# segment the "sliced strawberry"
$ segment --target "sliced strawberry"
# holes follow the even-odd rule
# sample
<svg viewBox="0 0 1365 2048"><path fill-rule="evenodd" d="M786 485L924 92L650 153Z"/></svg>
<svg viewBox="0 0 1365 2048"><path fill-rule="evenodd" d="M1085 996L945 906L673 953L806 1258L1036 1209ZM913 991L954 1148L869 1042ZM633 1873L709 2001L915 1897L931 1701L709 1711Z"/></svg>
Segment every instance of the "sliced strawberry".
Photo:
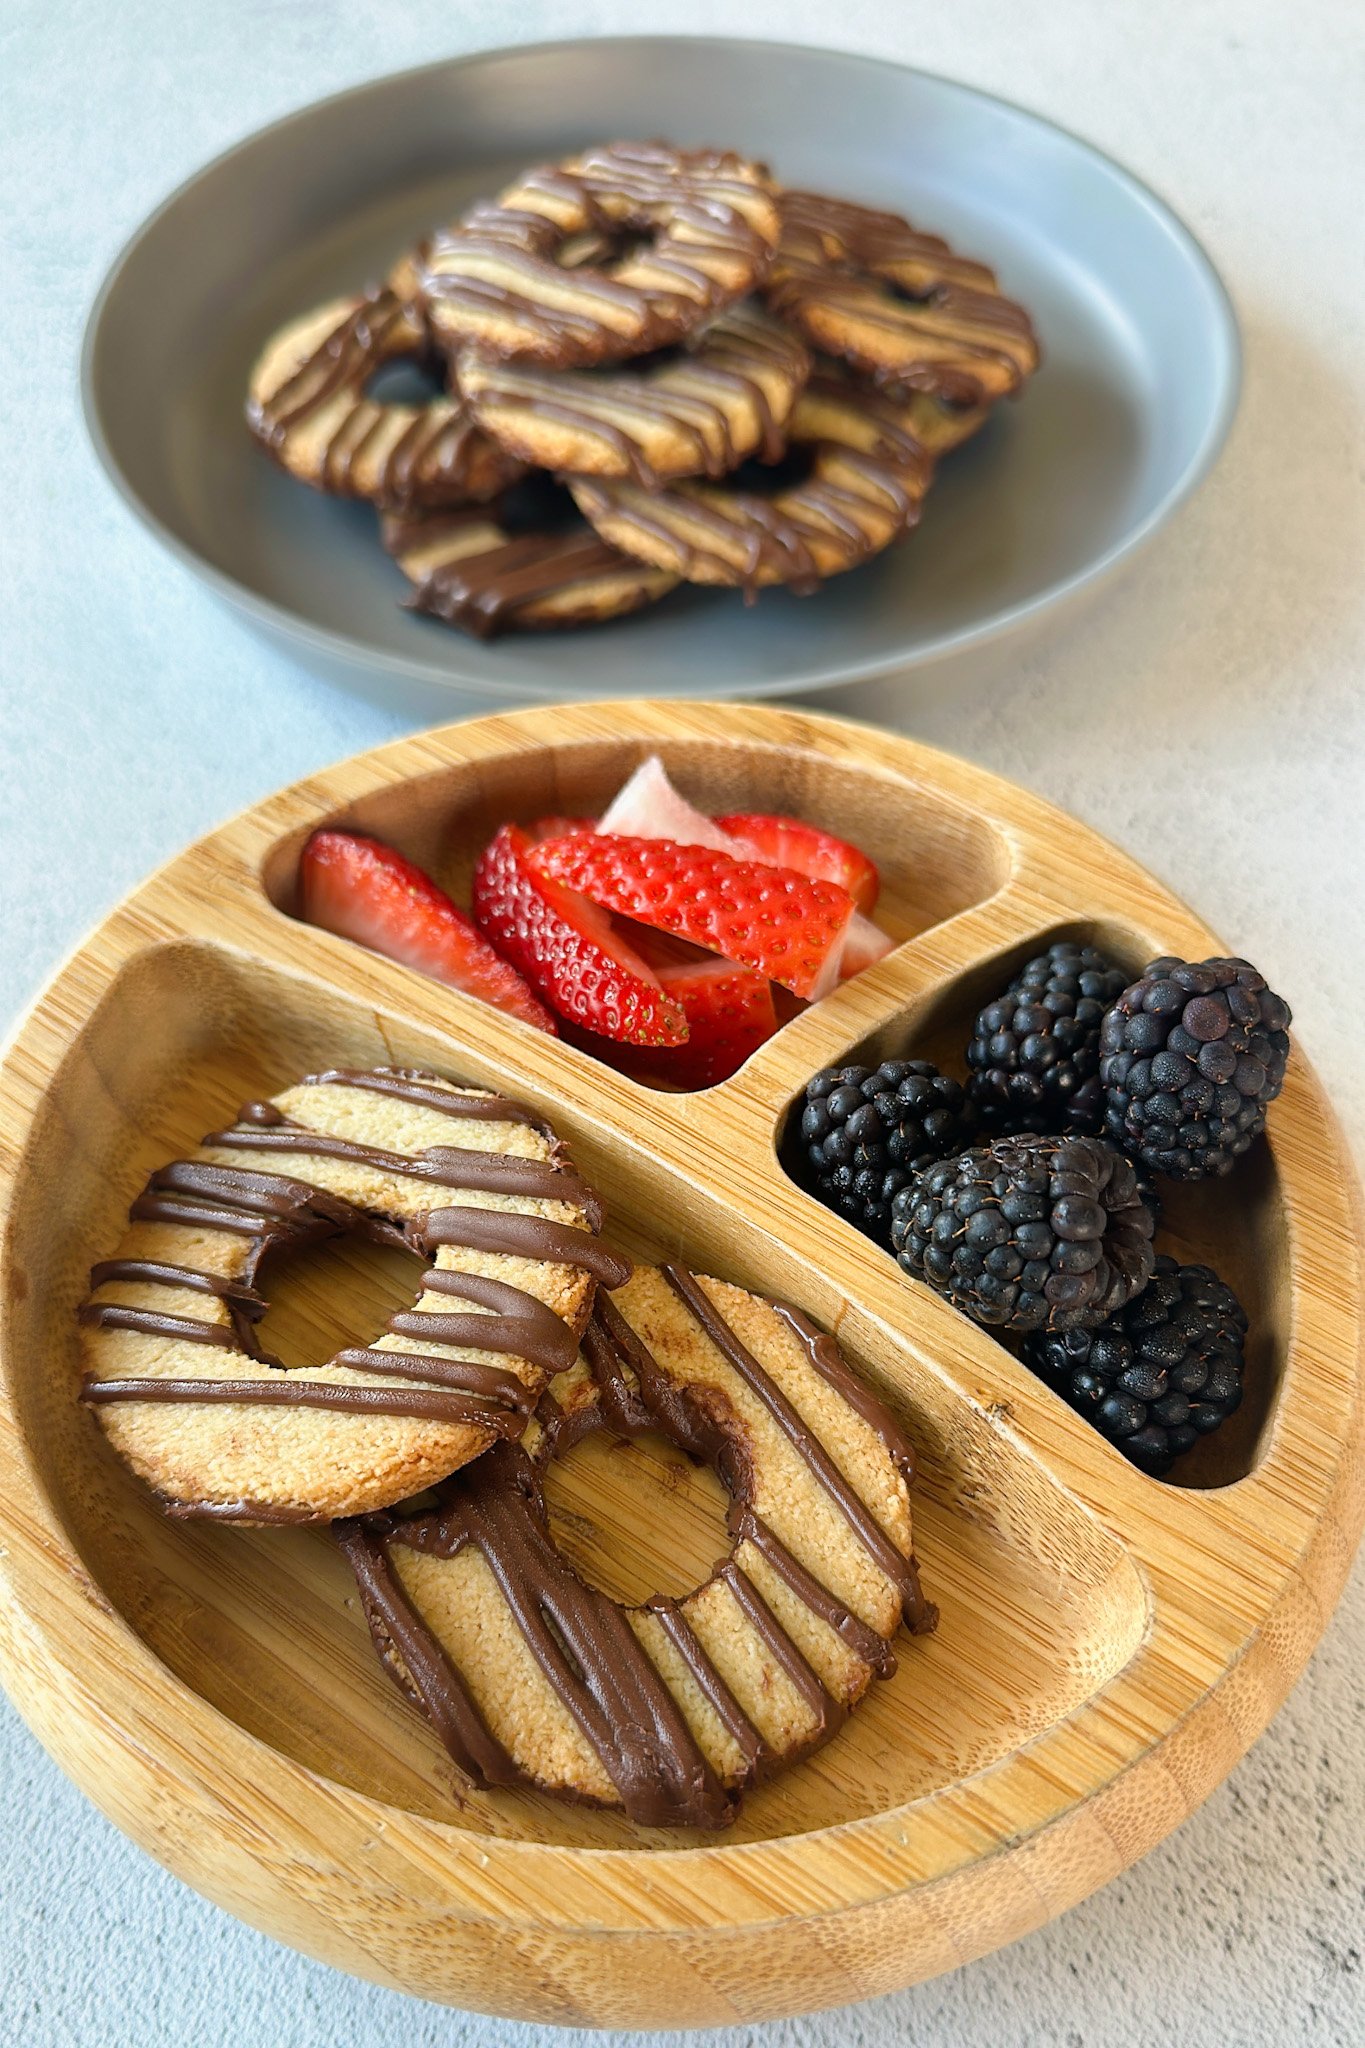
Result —
<svg viewBox="0 0 1365 2048"><path fill-rule="evenodd" d="M838 977L845 980L892 949L892 942L861 914L872 909L880 887L876 867L858 847L803 821L775 814L737 812L715 820L698 810L672 784L659 756L649 756L622 787L596 828L599 833L672 840L788 868L847 888L860 908L850 928Z"/></svg>
<svg viewBox="0 0 1365 2048"><path fill-rule="evenodd" d="M894 949L895 941L877 925L860 912L855 914L849 925L839 966L839 980L846 980L883 958Z"/></svg>
<svg viewBox="0 0 1365 2048"><path fill-rule="evenodd" d="M848 893L830 883L697 846L596 833L580 834L543 844L527 856L534 871L582 892L602 907L688 940L783 984L804 997L818 998L837 982L840 957L854 908Z"/></svg>
<svg viewBox="0 0 1365 2048"><path fill-rule="evenodd" d="M712 965L683 975L678 969L661 977L666 990L679 1001L689 1022L689 1042L680 1049L647 1055L656 1076L684 1089L706 1088L730 1077L778 1028L770 982L762 975L717 959Z"/></svg>
<svg viewBox="0 0 1365 2048"><path fill-rule="evenodd" d="M847 889L861 911L871 913L880 887L877 869L860 848L819 827L786 815L748 812L713 818L695 808L673 785L658 755L648 757L626 782L596 826L600 833L656 839L665 837L678 843L704 846L823 879Z"/></svg>
<svg viewBox="0 0 1365 2048"><path fill-rule="evenodd" d="M548 815L535 820L524 828L531 842L536 843L596 829L595 821L588 817L577 817L554 815Z"/></svg>
<svg viewBox="0 0 1365 2048"><path fill-rule="evenodd" d="M613 929L604 911L531 864L535 851L526 829L506 824L481 854L473 880L473 908L478 925L504 956L515 964L562 1016L608 1039L639 1045L680 1045L688 1038L687 1018L679 1004L664 993L655 974ZM573 844L585 834L548 844Z"/></svg>
<svg viewBox="0 0 1365 2048"><path fill-rule="evenodd" d="M494 950L463 911L424 872L393 849L370 837L332 829L315 831L304 848L298 872L302 915L314 924L478 998L552 1034L556 1023L518 972Z"/></svg>
<svg viewBox="0 0 1365 2048"><path fill-rule="evenodd" d="M680 844L699 845L734 854L737 850L714 820L691 805L672 784L659 756L649 756L624 784L595 828L603 834L670 840Z"/></svg>
<svg viewBox="0 0 1365 2048"><path fill-rule="evenodd" d="M763 976L657 934L649 934L655 945L641 944L642 958L647 954L668 993L681 1003L689 1019L689 1042L678 1048L645 1048L623 1045L565 1026L570 1041L633 1078L689 1091L710 1087L732 1075L779 1026L773 985ZM662 939L663 946L676 946L682 958L660 957L656 949ZM796 999L778 991L783 1000L800 1009Z"/></svg>
<svg viewBox="0 0 1365 2048"><path fill-rule="evenodd" d="M860 848L819 827L785 815L747 812L724 815L715 821L722 831L741 842L744 855L831 882L847 890L860 912L871 914L880 889L877 867Z"/></svg>
<svg viewBox="0 0 1365 2048"><path fill-rule="evenodd" d="M771 984L764 975L685 945L668 936L639 927L638 950L657 975L664 990L680 1004L688 1020L689 1036L685 1047L626 1054L636 1073L689 1090L709 1087L729 1077L779 1028Z"/></svg>

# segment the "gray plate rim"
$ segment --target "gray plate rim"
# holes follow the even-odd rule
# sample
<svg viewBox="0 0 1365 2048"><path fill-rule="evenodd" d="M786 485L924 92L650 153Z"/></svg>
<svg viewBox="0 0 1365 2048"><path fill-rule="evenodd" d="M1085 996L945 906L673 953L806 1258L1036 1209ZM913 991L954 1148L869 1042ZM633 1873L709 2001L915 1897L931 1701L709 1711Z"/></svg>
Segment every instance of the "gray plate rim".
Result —
<svg viewBox="0 0 1365 2048"><path fill-rule="evenodd" d="M893 59L784 39L669 33L568 37L491 46L385 73L320 97L253 129L188 175L141 221L119 250L96 293L84 328L79 363L81 409L87 433L107 478L146 530L218 595L267 630L307 644L319 657L354 665L357 656L407 681L453 692L466 685L487 691L487 676L455 666L387 653L376 658L350 635L318 626L291 609L266 598L210 562L152 511L123 471L106 437L94 386L94 363L104 311L133 255L169 211L224 164L324 107L336 106L431 71L458 72L502 58L543 56L597 42L622 49L711 44L720 52L742 49L811 56L854 69L889 69L929 81L949 93L989 103L1063 137L1104 164L1123 188L1183 249L1209 290L1217 331L1212 337L1221 360L1217 397L1184 470L1133 529L1089 563L1026 599L900 654L856 660L801 677L802 694L918 669L981 650L1099 583L1144 548L1194 494L1218 460L1239 404L1243 371L1241 332L1231 295L1205 246L1171 204L1113 156L1075 131L1003 95ZM778 678L761 678L745 687L750 696L782 695L791 685ZM518 693L539 701L558 701L561 693L523 681Z"/></svg>

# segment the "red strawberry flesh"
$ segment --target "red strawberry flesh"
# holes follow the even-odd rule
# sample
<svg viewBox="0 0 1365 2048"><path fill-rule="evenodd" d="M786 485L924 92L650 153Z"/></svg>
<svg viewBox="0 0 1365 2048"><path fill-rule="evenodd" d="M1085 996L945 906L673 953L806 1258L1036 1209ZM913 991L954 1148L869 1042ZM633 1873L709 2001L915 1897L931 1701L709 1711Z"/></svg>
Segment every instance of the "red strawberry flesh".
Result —
<svg viewBox="0 0 1365 2048"><path fill-rule="evenodd" d="M737 813L717 818L715 824L742 845L735 849L747 857L767 861L846 888L860 911L870 915L879 894L878 868L859 847L818 826L781 814Z"/></svg>
<svg viewBox="0 0 1365 2048"><path fill-rule="evenodd" d="M665 993L654 973L613 929L606 912L534 865L536 850L526 829L506 824L494 837L478 861L473 882L474 915L481 929L503 956L512 962L561 1016L607 1039L638 1045L673 1046L687 1041L688 1023L682 1007Z"/></svg>
<svg viewBox="0 0 1365 2048"><path fill-rule="evenodd" d="M688 1020L689 1040L683 1048L644 1055L654 1075L689 1090L713 1085L732 1075L778 1028L771 981L753 969L735 966L713 954L699 953L664 935L650 932L641 937L640 949L668 994L680 1004Z"/></svg>
<svg viewBox="0 0 1365 2048"><path fill-rule="evenodd" d="M581 892L603 908L686 939L784 985L797 994L814 1000L837 981L839 960L854 907L848 892L828 882L694 845L598 833L574 835L542 844L528 855L534 872Z"/></svg>
<svg viewBox="0 0 1365 2048"><path fill-rule="evenodd" d="M551 1034L556 1031L555 1021L514 967L498 954L467 916L435 882L403 855L372 837L324 828L314 833L305 846L299 869L300 906L305 920L475 997Z"/></svg>
<svg viewBox="0 0 1365 2048"><path fill-rule="evenodd" d="M548 815L537 819L524 828L530 841L534 843L567 836L577 833L594 831L597 825L591 817Z"/></svg>
<svg viewBox="0 0 1365 2048"><path fill-rule="evenodd" d="M614 1045L602 1039L583 1041L587 1050L632 1076L690 1091L710 1087L730 1077L779 1028L771 983L758 972L739 967L668 936L633 925L628 936L688 1017L689 1039L685 1046L668 1049L643 1049Z"/></svg>

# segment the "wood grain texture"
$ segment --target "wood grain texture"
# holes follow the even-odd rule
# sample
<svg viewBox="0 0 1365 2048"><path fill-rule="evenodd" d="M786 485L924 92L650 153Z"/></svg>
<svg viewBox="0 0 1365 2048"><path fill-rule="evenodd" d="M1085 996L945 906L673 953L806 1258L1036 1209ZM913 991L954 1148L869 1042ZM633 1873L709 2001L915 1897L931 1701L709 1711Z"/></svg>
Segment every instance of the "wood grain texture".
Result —
<svg viewBox="0 0 1365 2048"><path fill-rule="evenodd" d="M1060 933L1094 933L1134 967L1157 952L1221 950L1190 912L1111 846L1021 790L913 743L828 719L727 705L613 703L485 719L396 743L287 790L190 849L116 910L56 977L10 1043L0 1099L4 1215L0 1438L0 1666L18 1707L59 1762L113 1819L185 1880L254 1924L336 1965L431 1998L538 2020L630 2027L754 2021L894 1989L1035 1928L1116 1874L1187 1816L1263 1728L1300 1671L1336 1599L1365 1518L1361 1242L1351 1166L1313 1075L1297 1055L1263 1141L1231 1181L1175 1197L1166 1244L1208 1257L1239 1289L1253 1318L1249 1396L1236 1422L1193 1453L1177 1487L1138 1474L989 1336L958 1317L784 1175L780 1157L788 1108L813 1067L864 1049L959 1057L974 1004L1025 956ZM944 1616L827 1750L751 1797L731 1834L683 1842L529 1793L458 1798L442 1751L379 1673L340 1563L322 1535L170 1526L109 1456L77 1402L73 1309L145 1173L237 1105L324 1061L424 1063L541 1103L603 1191L621 1240L800 1302L904 1416L926 1455L916 1530L928 1585ZM374 829L459 888L487 831L506 816L593 809L651 748L705 808L800 811L862 840L882 866L894 953L791 1023L723 1087L688 1097L643 1088L486 1007L293 921L293 876L302 839L323 818ZM627 1580L701 1567L717 1514L703 1484L647 1445L609 1461L585 1446L564 1461L552 1498L567 1544ZM299 1266L273 1291L271 1332L287 1353L327 1339L339 1315L371 1328L407 1277L382 1261L336 1253L327 1269Z"/></svg>

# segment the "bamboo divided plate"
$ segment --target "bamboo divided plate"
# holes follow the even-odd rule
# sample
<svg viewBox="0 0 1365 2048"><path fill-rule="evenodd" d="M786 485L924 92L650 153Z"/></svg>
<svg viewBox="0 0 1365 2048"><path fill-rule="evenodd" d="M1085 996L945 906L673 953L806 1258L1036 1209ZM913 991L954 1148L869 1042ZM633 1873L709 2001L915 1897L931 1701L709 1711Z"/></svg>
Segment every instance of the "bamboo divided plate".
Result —
<svg viewBox="0 0 1365 2048"><path fill-rule="evenodd" d="M3 1067L3 1414L0 1418L0 1664L16 1704L57 1760L111 1818L185 1881L258 1927L338 1966L429 1998L545 2021L643 2027L761 2020L906 1986L1036 1928L1132 1863L1191 1812L1264 1728L1301 1669L1337 1597L1364 1518L1361 1245L1346 1150L1312 1072L1297 1055L1264 1139L1229 1181L1172 1193L1164 1242L1218 1266L1250 1312L1249 1393L1241 1412L1164 1486L1133 1469L986 1333L960 1318L783 1172L784 1121L809 1072L834 1059L910 1050L959 1062L971 1014L1024 958L1058 935L1096 938L1133 968L1167 949L1198 958L1223 948L1186 908L1108 844L1020 789L905 740L829 720L749 707L616 702L482 719L390 745L291 788L186 851L113 913L61 971L21 1028ZM609 1228L625 1245L795 1300L830 1329L923 1447L916 1547L942 1618L827 1749L750 1796L730 1833L691 1839L524 1792L458 1798L445 1752L379 1669L342 1562L323 1533L169 1524L113 1458L76 1400L75 1310L90 1262L111 1249L142 1178L237 1106L312 1067L417 1063L528 1097L548 1111L609 1203ZM459 888L475 851L504 817L595 810L651 748L705 808L800 811L860 840L880 863L895 952L786 1026L727 1084L697 1095L651 1092L493 1010L291 919L296 858L309 828L326 819L379 833ZM564 1543L614 1593L685 1589L724 1547L715 1487L681 1458L593 1438L560 1462L550 1505ZM287 1358L374 1329L410 1282L375 1250L350 1245L303 1260L274 1289L268 1341Z"/></svg>

